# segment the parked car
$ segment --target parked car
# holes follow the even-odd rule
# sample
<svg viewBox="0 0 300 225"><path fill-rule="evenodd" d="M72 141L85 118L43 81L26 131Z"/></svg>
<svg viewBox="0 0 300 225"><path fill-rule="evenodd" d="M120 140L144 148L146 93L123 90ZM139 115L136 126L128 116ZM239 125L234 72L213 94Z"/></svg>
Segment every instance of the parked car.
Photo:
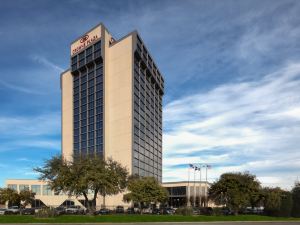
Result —
<svg viewBox="0 0 300 225"><path fill-rule="evenodd" d="M35 209L33 208L23 208L25 209L21 209L21 214L24 215L34 215L35 213Z"/></svg>
<svg viewBox="0 0 300 225"><path fill-rule="evenodd" d="M153 210L152 208L152 214L158 215L162 214L162 211L159 209L158 208L154 208Z"/></svg>
<svg viewBox="0 0 300 225"><path fill-rule="evenodd" d="M124 212L124 207L122 206L117 206L115 210L116 213L124 213L125 211Z"/></svg>
<svg viewBox="0 0 300 225"><path fill-rule="evenodd" d="M1 208L0 211L0 215L6 215L7 213L7 209Z"/></svg>
<svg viewBox="0 0 300 225"><path fill-rule="evenodd" d="M111 210L110 210L106 208L103 208L95 212L96 215L107 215L111 213Z"/></svg>
<svg viewBox="0 0 300 225"><path fill-rule="evenodd" d="M233 215L234 213L228 208L223 208L222 210L222 214L228 216L229 215Z"/></svg>
<svg viewBox="0 0 300 225"><path fill-rule="evenodd" d="M69 207L65 209L65 213L68 214L85 214L85 209L79 206L69 206Z"/></svg>
<svg viewBox="0 0 300 225"><path fill-rule="evenodd" d="M128 213L126 214L138 214L139 213L139 209L138 208L130 207L129 207L126 212Z"/></svg>
<svg viewBox="0 0 300 225"><path fill-rule="evenodd" d="M149 208L143 208L142 210L143 214L152 214L152 210L149 206Z"/></svg>
<svg viewBox="0 0 300 225"><path fill-rule="evenodd" d="M170 207L166 207L168 208L162 208L161 212L162 210L162 214L168 215L172 215L175 214L175 209Z"/></svg>
<svg viewBox="0 0 300 225"><path fill-rule="evenodd" d="M213 209L210 207L204 207L200 208L200 214L203 215L212 215L213 213Z"/></svg>
<svg viewBox="0 0 300 225"><path fill-rule="evenodd" d="M66 209L65 208L60 206L60 207L55 208L55 211L56 215L62 215L66 213Z"/></svg>
<svg viewBox="0 0 300 225"><path fill-rule="evenodd" d="M36 207L34 208L35 212L36 213L37 213L42 209L44 208L42 207Z"/></svg>
<svg viewBox="0 0 300 225"><path fill-rule="evenodd" d="M20 209L19 206L13 206L9 207L6 211L7 211L7 214L19 214L20 213Z"/></svg>

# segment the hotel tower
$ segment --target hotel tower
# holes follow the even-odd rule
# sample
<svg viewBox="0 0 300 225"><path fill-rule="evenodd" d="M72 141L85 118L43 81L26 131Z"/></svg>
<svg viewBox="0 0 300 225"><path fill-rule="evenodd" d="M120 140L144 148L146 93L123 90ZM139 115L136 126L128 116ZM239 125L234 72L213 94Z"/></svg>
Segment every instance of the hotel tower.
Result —
<svg viewBox="0 0 300 225"><path fill-rule="evenodd" d="M141 176L153 176L161 182L162 178L162 99L164 92L164 80L152 57L138 33L135 31L116 41L102 23L95 27L71 43L70 52L70 68L61 74L62 104L62 155L67 160L73 160L73 156L91 156L102 157L106 159L110 157L119 162L128 169L130 174L137 174Z"/></svg>

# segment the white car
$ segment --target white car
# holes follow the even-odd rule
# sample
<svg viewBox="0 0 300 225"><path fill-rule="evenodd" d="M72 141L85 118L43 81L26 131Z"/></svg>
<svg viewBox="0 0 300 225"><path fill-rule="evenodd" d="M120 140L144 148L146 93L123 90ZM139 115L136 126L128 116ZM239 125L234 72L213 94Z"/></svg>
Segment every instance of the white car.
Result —
<svg viewBox="0 0 300 225"><path fill-rule="evenodd" d="M0 215L6 215L8 213L6 211L8 210L1 208L0 211Z"/></svg>
<svg viewBox="0 0 300 225"><path fill-rule="evenodd" d="M67 213L65 214L85 214L85 209L79 206L68 206L70 207L66 208L65 212Z"/></svg>
<svg viewBox="0 0 300 225"><path fill-rule="evenodd" d="M20 208L17 206L13 206L9 208L5 211L9 214L19 214L20 212Z"/></svg>

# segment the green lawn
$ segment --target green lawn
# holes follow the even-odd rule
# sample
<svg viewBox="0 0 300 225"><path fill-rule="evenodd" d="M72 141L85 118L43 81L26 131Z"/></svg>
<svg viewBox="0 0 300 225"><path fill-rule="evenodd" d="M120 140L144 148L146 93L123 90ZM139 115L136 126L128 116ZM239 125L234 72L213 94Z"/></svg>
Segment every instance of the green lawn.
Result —
<svg viewBox="0 0 300 225"><path fill-rule="evenodd" d="M0 223L93 223L110 222L114 223L131 222L196 222L219 221L300 221L300 218L285 218L273 217L250 215L228 216L196 216L162 215L117 215L95 216L76 216L66 215L53 218L37 218L33 216L7 215L3 216L0 216Z"/></svg>

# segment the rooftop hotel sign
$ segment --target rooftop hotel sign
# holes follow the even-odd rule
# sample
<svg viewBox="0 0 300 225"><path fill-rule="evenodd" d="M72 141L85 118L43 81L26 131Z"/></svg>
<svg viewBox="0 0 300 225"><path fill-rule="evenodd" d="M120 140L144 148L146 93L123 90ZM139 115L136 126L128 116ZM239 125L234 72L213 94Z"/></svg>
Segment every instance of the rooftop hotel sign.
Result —
<svg viewBox="0 0 300 225"><path fill-rule="evenodd" d="M72 44L71 45L71 56L72 56L78 53L90 45L96 42L100 39L101 35L101 27L99 26L97 27L91 31L87 33L77 40Z"/></svg>

